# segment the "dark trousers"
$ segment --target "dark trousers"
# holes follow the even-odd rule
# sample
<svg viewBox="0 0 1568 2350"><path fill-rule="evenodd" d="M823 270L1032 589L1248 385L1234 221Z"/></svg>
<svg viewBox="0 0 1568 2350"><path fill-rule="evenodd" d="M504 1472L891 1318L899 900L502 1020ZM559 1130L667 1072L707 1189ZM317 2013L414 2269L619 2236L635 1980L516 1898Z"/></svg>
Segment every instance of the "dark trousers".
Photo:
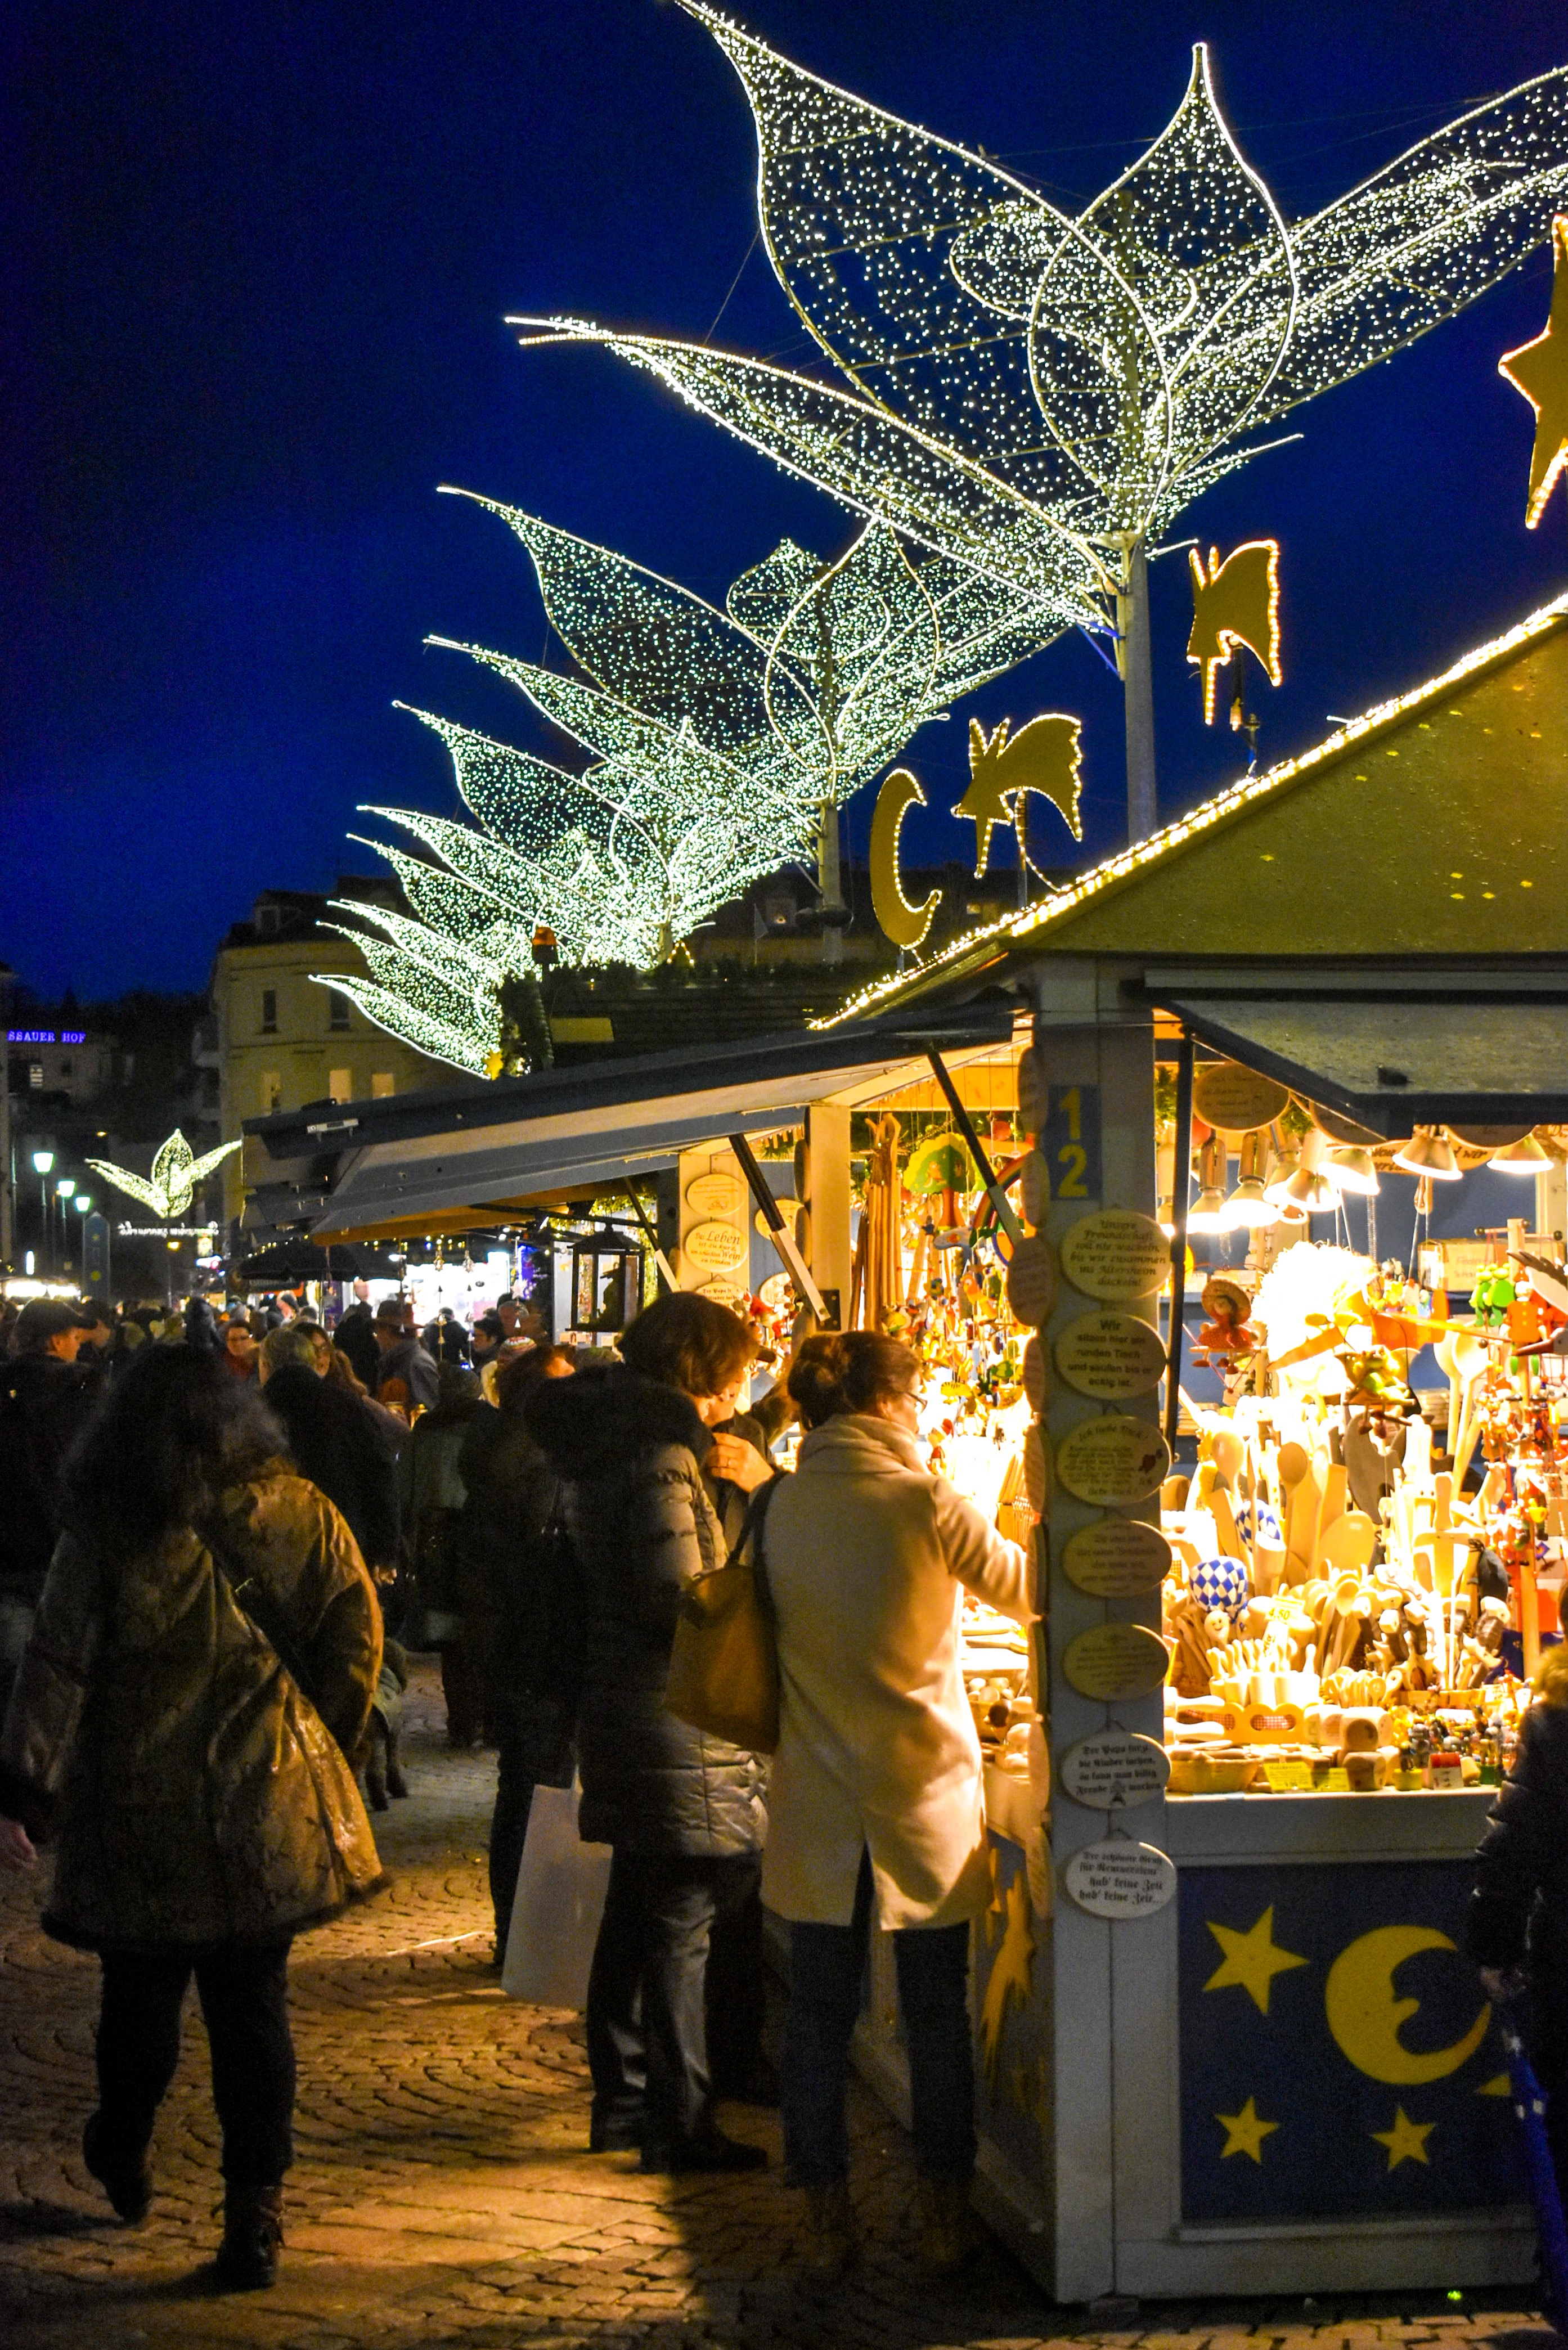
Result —
<svg viewBox="0 0 1568 2350"><path fill-rule="evenodd" d="M644 1856L616 1849L587 1991L587 2036L596 2127L611 2131L639 2128L647 2147L664 2152L710 2137L713 2126L705 2012L711 1939L757 1894L761 1854L718 1856Z"/></svg>
<svg viewBox="0 0 1568 2350"><path fill-rule="evenodd" d="M521 1738L504 1728L499 1744L497 1786L491 1827L489 1851L489 1885L494 1917L496 1963L504 1961L535 1783L529 1756Z"/></svg>
<svg viewBox="0 0 1568 2350"><path fill-rule="evenodd" d="M151 2142L156 2113L174 2074L179 2057L182 2001L193 1971L209 2038L214 2102L223 2134L223 2176L232 2186L269 2187L280 2184L293 2159L291 2127L296 2069L286 2010L287 1939L264 1944L228 1943L144 1952L106 1952L102 1958L102 2000L97 2040L100 2144L106 2160L115 2167L135 2168Z"/></svg>
<svg viewBox="0 0 1568 2350"><path fill-rule="evenodd" d="M718 1915L711 1930L706 1978L705 2015L708 2059L714 2099L745 2096L755 2085L759 2071L765 2014L763 1942L763 1918L758 1865L744 1897Z"/></svg>
<svg viewBox="0 0 1568 2350"><path fill-rule="evenodd" d="M848 2045L859 2008L874 1887L868 1856L863 1856L852 1921L847 1928L793 1920L790 1929L790 1998L784 2048L783 2108L786 2168L793 2183L806 2187L832 2185L846 2178L849 2161L844 2103ZM901 1929L893 1936L898 1994L908 2051L917 2168L922 2177L951 2182L969 2178L975 2160L972 2051L967 2004L970 1926L964 1923L942 1928Z"/></svg>
<svg viewBox="0 0 1568 2350"><path fill-rule="evenodd" d="M447 1711L448 1744L463 1750L473 1745L483 1734L483 1687L479 1670L465 1640L443 1642L440 1650L442 1690Z"/></svg>

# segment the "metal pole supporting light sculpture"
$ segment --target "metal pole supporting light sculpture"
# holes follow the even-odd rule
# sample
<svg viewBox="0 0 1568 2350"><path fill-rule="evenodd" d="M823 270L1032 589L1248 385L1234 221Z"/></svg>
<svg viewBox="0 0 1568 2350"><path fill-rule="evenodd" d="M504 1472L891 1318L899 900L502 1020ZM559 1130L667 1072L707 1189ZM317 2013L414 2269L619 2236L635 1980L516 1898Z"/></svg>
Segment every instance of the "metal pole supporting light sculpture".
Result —
<svg viewBox="0 0 1568 2350"><path fill-rule="evenodd" d="M760 231L778 281L845 385L676 340L621 333L570 318L517 319L528 340L591 338L652 372L712 420L859 512L1059 611L1059 624L1114 631L1127 691L1129 828L1135 840L1154 828L1155 777L1145 557L1148 542L1207 486L1269 446L1242 437L1389 356L1476 298L1542 241L1568 187L1568 72L1559 68L1467 113L1314 216L1290 224L1226 127L1199 46L1187 94L1167 130L1104 194L1072 219L992 161L914 127L804 71L698 0L680 0L711 33L740 74L758 127Z"/></svg>
<svg viewBox="0 0 1568 2350"><path fill-rule="evenodd" d="M885 524L867 524L841 559L825 565L788 540L732 584L722 612L680 586L525 513L481 499L528 548L551 623L579 672L571 676L476 646L454 646L516 686L539 713L579 744L587 763L578 775L428 712L415 712L446 743L472 825L403 809L374 809L420 841L423 856L387 847L410 911L344 904L369 973L316 975L419 1050L478 1074L496 1074L501 1045L500 987L529 968L535 929L553 931L562 963L654 965L746 885L816 847L826 895L838 806L898 753L924 721L1047 643L1060 624L1054 608L941 556L909 556Z"/></svg>

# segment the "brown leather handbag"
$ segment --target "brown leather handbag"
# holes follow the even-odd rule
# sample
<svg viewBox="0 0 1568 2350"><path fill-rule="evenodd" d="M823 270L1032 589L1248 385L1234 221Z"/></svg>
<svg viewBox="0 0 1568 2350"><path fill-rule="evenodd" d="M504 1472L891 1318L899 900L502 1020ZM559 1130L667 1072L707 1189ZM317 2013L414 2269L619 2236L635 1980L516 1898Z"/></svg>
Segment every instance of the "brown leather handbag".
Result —
<svg viewBox="0 0 1568 2350"><path fill-rule="evenodd" d="M775 1477L754 1493L737 1540L724 1565L691 1581L682 1594L665 1691L665 1709L691 1726L743 1750L771 1755L779 1741L779 1671L774 1621L762 1544L767 1506L781 1480Z"/></svg>

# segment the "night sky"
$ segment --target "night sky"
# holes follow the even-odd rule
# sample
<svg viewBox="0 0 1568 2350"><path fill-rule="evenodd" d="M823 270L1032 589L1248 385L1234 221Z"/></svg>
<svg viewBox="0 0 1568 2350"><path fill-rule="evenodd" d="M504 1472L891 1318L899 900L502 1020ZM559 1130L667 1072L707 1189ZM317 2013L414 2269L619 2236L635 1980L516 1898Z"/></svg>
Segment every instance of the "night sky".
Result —
<svg viewBox="0 0 1568 2350"><path fill-rule="evenodd" d="M718 343L809 367L810 349L753 239L754 139L741 85L701 26L659 0L447 0L443 6L12 0L0 36L5 89L0 257L10 394L0 493L7 683L0 701L0 957L40 992L202 986L222 932L264 886L318 889L376 860L346 843L362 800L453 808L441 746L391 703L400 697L542 748L524 705L458 656L421 647L432 630L538 659L546 635L526 556L496 520L435 492L446 481L529 507L711 597L786 531L826 556L847 543L852 520L604 353L518 349L504 317L563 309ZM748 0L742 20L812 69L1030 175L1058 205L1085 203L1161 129L1183 95L1192 39L1210 41L1227 115L1288 215L1313 211L1476 100L1568 58L1562 6L1454 0ZM1543 324L1550 274L1544 251L1459 319L1289 421L1306 436L1209 493L1172 533L1282 540L1285 687L1264 699L1263 757L1282 755L1521 616L1564 585L1563 494L1534 535L1521 526L1532 418L1495 360ZM986 715L1071 708L1085 718L1086 852L1112 847L1126 818L1118 691L1082 638L1064 640L982 697ZM1205 729L1184 651L1190 603L1180 556L1155 567L1155 650L1162 813L1170 816L1237 770L1234 739ZM962 789L962 731L950 723L917 737L909 760L944 806ZM936 814L906 826L907 857L958 854L972 833ZM852 840L864 856L869 795L853 806Z"/></svg>

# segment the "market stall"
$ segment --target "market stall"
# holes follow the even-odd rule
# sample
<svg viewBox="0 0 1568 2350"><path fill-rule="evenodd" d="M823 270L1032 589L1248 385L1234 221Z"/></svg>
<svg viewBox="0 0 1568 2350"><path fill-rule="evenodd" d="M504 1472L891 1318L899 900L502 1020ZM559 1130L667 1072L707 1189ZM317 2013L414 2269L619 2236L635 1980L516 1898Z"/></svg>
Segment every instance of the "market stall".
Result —
<svg viewBox="0 0 1568 2350"><path fill-rule="evenodd" d="M823 1314L902 1328L929 1364L925 1430L934 1462L1035 1544L1040 1626L1025 1641L972 1610L965 1671L984 1748L995 1900L974 1941L981 2209L1056 2297L1480 2283L1530 2273L1497 2030L1457 1942L1470 1854L1510 1746L1527 1646L1552 1619L1561 1503L1552 1282L1568 1108L1568 931L1548 883L1562 837L1568 636L1555 607L1420 690L878 992L807 1036L508 1082L437 1102L350 1106L358 1131L327 1159L285 1118L261 1122L279 1179L266 1212L326 1239L470 1215L639 1170L659 1187L659 1236L678 1281L755 1295L778 1278ZM858 2059L896 2105L904 2095L888 1950L876 1948ZM1291 1187L1304 1238L1240 1222L1221 1249L1198 1218ZM1446 1151L1486 1236L1463 1230ZM1205 1394L1193 1376L1187 1322L1208 1360ZM1529 1181L1499 1165L1522 1149Z"/></svg>

